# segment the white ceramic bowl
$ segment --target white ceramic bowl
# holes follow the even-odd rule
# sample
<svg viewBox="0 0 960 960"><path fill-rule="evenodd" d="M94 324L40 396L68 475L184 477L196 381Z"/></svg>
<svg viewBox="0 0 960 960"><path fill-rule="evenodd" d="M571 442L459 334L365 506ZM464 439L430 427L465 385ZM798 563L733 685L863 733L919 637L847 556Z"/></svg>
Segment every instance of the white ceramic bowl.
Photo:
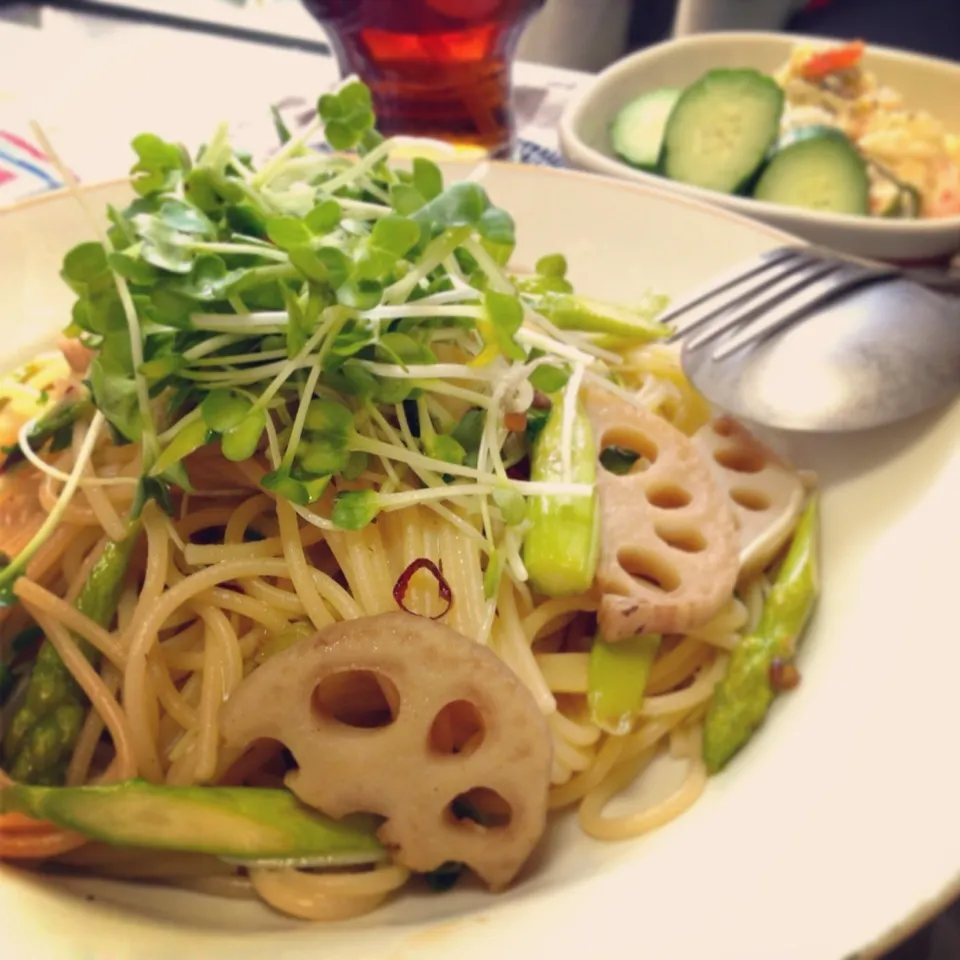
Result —
<svg viewBox="0 0 960 960"><path fill-rule="evenodd" d="M45 876L0 864L1 957L5 960L264 960L492 960L581 960L597 956L635 955L665 960L870 960L960 893L960 777L955 756L960 714L955 552L960 540L960 403L924 418L855 436L780 438L796 462L819 471L823 487L822 599L801 651L802 685L776 703L764 729L689 811L663 829L622 844L588 839L572 815L560 819L515 888L497 896L466 885L444 895L408 894L355 921L325 925L291 921L257 902L220 899L154 886ZM586 293L632 301L650 284L675 297L740 261L791 239L765 225L658 190L575 173L493 163L483 181L492 198L517 219L518 265L559 249L569 257L572 281ZM0 369L47 344L69 317L72 296L58 276L63 253L92 232L75 200L60 193L0 212ZM91 209L125 204L132 195L126 183L85 188ZM677 770L667 765L654 788L672 790ZM446 167L449 177L461 177L473 167ZM631 800L615 800L611 814L624 813Z"/></svg>
<svg viewBox="0 0 960 960"><path fill-rule="evenodd" d="M643 92L667 85L686 86L714 67L752 67L772 73L798 42L830 43L827 39L768 33L722 32L688 36L647 48L610 66L567 107L560 122L560 143L567 162L576 167L653 186L720 205L732 211L757 218L808 239L852 254L904 262L949 258L960 251L960 216L931 220L909 221L818 213L720 193L680 183L632 168L614 155L609 136L610 123L621 107ZM881 82L902 93L908 106L927 110L960 135L960 64L870 45L863 63Z"/></svg>

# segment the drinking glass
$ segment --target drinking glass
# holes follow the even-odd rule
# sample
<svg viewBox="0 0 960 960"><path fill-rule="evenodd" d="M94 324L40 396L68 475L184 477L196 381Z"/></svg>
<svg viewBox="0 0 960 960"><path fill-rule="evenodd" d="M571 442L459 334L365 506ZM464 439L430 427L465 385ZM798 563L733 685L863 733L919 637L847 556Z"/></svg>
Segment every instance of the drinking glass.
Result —
<svg viewBox="0 0 960 960"><path fill-rule="evenodd" d="M481 148L493 158L511 154L514 133L510 97L510 78L512 61L521 32L529 18L546 0L303 0L306 7L327 31L343 74L357 74L371 89L380 131L386 135L401 134L423 136Z"/></svg>

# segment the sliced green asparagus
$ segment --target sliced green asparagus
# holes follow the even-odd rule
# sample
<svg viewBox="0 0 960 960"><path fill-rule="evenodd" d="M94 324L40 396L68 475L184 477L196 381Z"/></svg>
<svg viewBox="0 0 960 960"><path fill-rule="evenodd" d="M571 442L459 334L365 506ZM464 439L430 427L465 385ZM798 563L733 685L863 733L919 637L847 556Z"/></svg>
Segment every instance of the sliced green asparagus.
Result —
<svg viewBox="0 0 960 960"><path fill-rule="evenodd" d="M733 651L726 675L716 688L705 721L703 755L708 770L712 773L721 770L761 724L777 692L771 673L779 663L789 663L794 656L797 643L814 608L819 590L818 545L819 501L814 494L802 515L789 550L766 601L756 632L743 639Z"/></svg>
<svg viewBox="0 0 960 960"><path fill-rule="evenodd" d="M47 787L16 784L0 793L0 809L5 812L17 811L109 844L211 854L239 861L285 860L307 860L313 865L337 865L379 862L387 855L375 835L376 822L355 818L337 822L304 805L288 790L245 787L175 787L152 784L141 779L110 785L74 787Z"/></svg>
<svg viewBox="0 0 960 960"><path fill-rule="evenodd" d="M528 513L531 524L524 541L523 558L532 584L536 590L549 596L561 596L582 593L589 589L593 581L598 559L600 517L596 489L585 495L545 495L531 498ZM577 401L571 440L571 477L564 478L563 445L564 395L557 394L546 424L535 442L531 459L531 480L538 482L557 482L566 479L576 483L596 485L596 457L591 427L585 412Z"/></svg>
<svg viewBox="0 0 960 960"><path fill-rule="evenodd" d="M56 784L62 782L70 754L79 734L86 711L86 697L48 639L41 646L32 670L24 703L13 716L3 742L4 766L13 779L25 783ZM92 569L76 601L76 608L100 626L107 627L114 615L130 557L139 535L139 524L135 524L123 541L108 543ZM96 652L83 638L75 637L77 644L89 661L95 662Z"/></svg>
<svg viewBox="0 0 960 960"><path fill-rule="evenodd" d="M37 419L26 435L31 450L38 453L49 443L51 452L61 449L70 444L73 424L93 411L93 404L87 396L77 398L64 398ZM16 443L0 452L7 452L6 459L0 462L0 473L10 469L26 459L20 444Z"/></svg>
<svg viewBox="0 0 960 960"><path fill-rule="evenodd" d="M648 309L634 309L570 293L548 293L537 302L536 308L561 329L609 335L631 341L651 342L669 335L670 329L657 321L654 316L665 307L665 298L650 297Z"/></svg>
<svg viewBox="0 0 960 960"><path fill-rule="evenodd" d="M597 637L591 650L588 669L588 704L593 722L608 733L619 736L625 735L632 730L642 707L651 668L660 646L661 636L641 634L615 643L609 643Z"/></svg>

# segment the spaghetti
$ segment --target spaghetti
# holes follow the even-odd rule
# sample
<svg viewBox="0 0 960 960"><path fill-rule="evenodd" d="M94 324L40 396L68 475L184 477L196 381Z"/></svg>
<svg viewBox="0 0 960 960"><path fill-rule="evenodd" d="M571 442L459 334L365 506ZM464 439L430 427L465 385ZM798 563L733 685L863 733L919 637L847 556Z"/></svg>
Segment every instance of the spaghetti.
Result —
<svg viewBox="0 0 960 960"><path fill-rule="evenodd" d="M139 776L172 784L265 781L272 756L259 768L218 748L218 716L222 703L279 638L299 637L337 620L374 614L395 608L394 586L421 557L436 556L455 604L446 616L465 636L484 636L486 611L478 549L452 522L418 505L388 515L385 523L362 531L325 534L262 493L192 493L173 526L153 503L144 512L145 542L127 574L128 611L114 630L99 627L70 604L109 534L100 518L111 514L85 508L94 489L113 510L122 509L127 498L123 485L83 487L63 531L59 562L44 564L41 574L18 579L15 590L25 613L44 630L86 693L92 708L72 758L67 783L114 781ZM521 678L548 717L554 753L550 807L578 807L582 828L599 839L622 839L642 834L678 815L702 792L706 771L693 751L687 775L676 794L626 817L608 818L601 812L610 798L642 775L654 753L670 744L672 732L688 723L695 732L724 664L724 655L747 625L747 608L735 598L706 626L666 644L652 666L648 696L635 731L627 738L612 738L591 722L586 712L587 654L565 648L565 636L576 619L594 617L598 602L592 595L531 601L509 581L503 582L488 643ZM65 865L119 877L146 877L226 895L258 896L292 916L340 920L371 909L409 878L398 866L333 878L278 870L229 868L216 861L139 853L134 874L125 855L90 843L83 858L69 852L59 859ZM15 838L22 836L29 856L44 857L75 848L82 841L24 820L2 821L6 856L18 856ZM427 617L444 611L429 574L410 575L404 602ZM118 474L128 472L108 439L100 437L93 459L95 469L108 462ZM97 671L77 651L72 635L80 636L103 655ZM221 462L217 472L238 490L246 486L245 475ZM56 457L55 468L68 473L78 453L72 448ZM101 731L109 737L111 760L104 764ZM255 528L263 537L246 544L244 535Z"/></svg>
<svg viewBox="0 0 960 960"><path fill-rule="evenodd" d="M256 171L217 133L194 165L152 140L138 142L138 204L113 216L112 233L68 253L63 274L79 296L65 362L53 353L0 380L0 430L8 452L0 477L0 566L3 759L0 855L56 868L164 883L226 897L257 897L292 917L335 921L369 912L421 873L467 865L496 890L511 882L544 831L547 810L575 810L586 833L604 841L640 836L681 814L763 717L716 748L710 718L747 637L788 663L815 593L801 517L805 486L792 469L731 424L713 424L646 306L632 310L574 296L562 257L544 257L532 275L512 276L501 267L512 251L513 224L472 179L446 188L432 163L401 176L385 164L394 145L371 134L365 88L347 83L321 117L362 152L355 161L307 150L305 134ZM676 790L625 815L606 815L610 800L651 774L663 755L686 766ZM785 619L776 608L779 578L812 579ZM784 496L745 497L756 516L745 522L742 490L773 471ZM316 776L313 740L339 758ZM429 816L398 805L403 798L446 805ZM123 815L98 816L102 804L120 802ZM303 832L285 836L280 808ZM57 807L80 796L83 816Z"/></svg>

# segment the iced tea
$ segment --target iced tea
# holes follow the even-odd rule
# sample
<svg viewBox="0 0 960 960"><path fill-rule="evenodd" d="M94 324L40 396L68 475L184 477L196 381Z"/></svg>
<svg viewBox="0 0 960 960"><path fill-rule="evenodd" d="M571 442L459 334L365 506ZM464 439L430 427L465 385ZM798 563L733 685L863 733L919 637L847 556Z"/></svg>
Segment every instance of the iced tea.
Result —
<svg viewBox="0 0 960 960"><path fill-rule="evenodd" d="M306 8L326 27L344 75L354 73L370 86L381 132L433 137L457 143L479 146L492 156L505 156L511 152L513 131L510 104L511 63L519 37L529 17L543 5L544 0L304 0Z"/></svg>

